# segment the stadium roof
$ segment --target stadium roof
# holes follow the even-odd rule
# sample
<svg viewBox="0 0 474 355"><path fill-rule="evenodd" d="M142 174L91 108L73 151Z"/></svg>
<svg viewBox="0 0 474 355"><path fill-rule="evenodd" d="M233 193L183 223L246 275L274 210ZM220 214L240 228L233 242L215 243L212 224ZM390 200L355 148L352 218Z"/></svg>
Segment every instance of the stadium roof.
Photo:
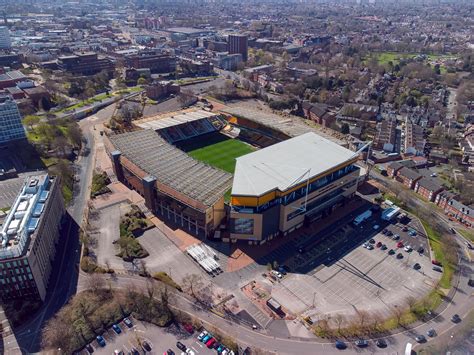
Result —
<svg viewBox="0 0 474 355"><path fill-rule="evenodd" d="M287 136L294 137L298 136L307 132L314 132L340 145L348 145L340 139L334 137L327 133L325 133L323 129L317 129L306 124L302 118L294 116L282 116L269 112L247 108L235 107L230 107L226 106L222 111L235 116L245 118L265 126L270 127L287 135Z"/></svg>
<svg viewBox="0 0 474 355"><path fill-rule="evenodd" d="M284 191L322 173L327 171L356 157L356 153L341 146L312 132L310 132L276 144L252 153L237 158L232 189L232 195L253 196L260 196L275 189Z"/></svg>
<svg viewBox="0 0 474 355"><path fill-rule="evenodd" d="M145 172L157 178L159 182L186 196L207 206L211 206L228 191L231 186L232 175L203 163L195 160L179 149L167 142L152 130L142 130L109 136L114 146L129 160Z"/></svg>
<svg viewBox="0 0 474 355"><path fill-rule="evenodd" d="M193 109L191 110L185 110L152 116L140 120L134 121L134 124L139 127L145 129L149 129L158 130L182 124L207 118L216 116L216 113L211 112L199 109L200 110Z"/></svg>

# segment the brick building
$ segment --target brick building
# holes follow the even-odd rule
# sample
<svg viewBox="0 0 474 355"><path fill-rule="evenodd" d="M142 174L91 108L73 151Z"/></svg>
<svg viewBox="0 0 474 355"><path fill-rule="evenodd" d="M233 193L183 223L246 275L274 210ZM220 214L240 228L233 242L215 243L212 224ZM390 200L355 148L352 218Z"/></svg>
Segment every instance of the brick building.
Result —
<svg viewBox="0 0 474 355"><path fill-rule="evenodd" d="M406 167L401 168L396 175L396 179L400 182L407 187L411 189L414 189L416 182L422 178L422 177L419 173L414 170L410 169Z"/></svg>
<svg viewBox="0 0 474 355"><path fill-rule="evenodd" d="M443 186L442 186L437 182L433 179L427 177L423 177L416 182L414 190L424 198L429 201L434 202L436 198L437 195L444 190Z"/></svg>
<svg viewBox="0 0 474 355"><path fill-rule="evenodd" d="M303 112L305 117L323 126L328 127L332 125L336 120L336 116L329 111L327 105L318 103L314 104L307 102L303 102L302 107Z"/></svg>

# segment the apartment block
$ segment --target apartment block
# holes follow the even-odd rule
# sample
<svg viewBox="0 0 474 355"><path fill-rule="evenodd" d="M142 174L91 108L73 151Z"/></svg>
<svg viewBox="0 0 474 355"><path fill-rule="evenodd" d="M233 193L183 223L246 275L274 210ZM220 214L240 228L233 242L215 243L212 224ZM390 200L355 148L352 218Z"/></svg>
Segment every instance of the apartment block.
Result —
<svg viewBox="0 0 474 355"><path fill-rule="evenodd" d="M59 239L62 220L65 210L58 179L44 174L27 178L1 228L0 235L1 240L0 253L0 297L4 300L18 299L20 298L45 300L48 284L52 269L52 265L56 252L56 245Z"/></svg>

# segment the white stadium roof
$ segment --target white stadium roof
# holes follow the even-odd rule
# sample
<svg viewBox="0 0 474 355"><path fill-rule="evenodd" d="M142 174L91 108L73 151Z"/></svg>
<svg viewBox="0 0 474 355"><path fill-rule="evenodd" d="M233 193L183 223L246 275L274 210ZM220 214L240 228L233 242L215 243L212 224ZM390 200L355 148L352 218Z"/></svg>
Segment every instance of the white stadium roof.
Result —
<svg viewBox="0 0 474 355"><path fill-rule="evenodd" d="M309 171L309 179L327 171L356 157L356 153L341 146L312 132L309 132L243 156L236 159L236 167L233 180L232 195L255 196L260 196L275 189L284 191L307 180Z"/></svg>

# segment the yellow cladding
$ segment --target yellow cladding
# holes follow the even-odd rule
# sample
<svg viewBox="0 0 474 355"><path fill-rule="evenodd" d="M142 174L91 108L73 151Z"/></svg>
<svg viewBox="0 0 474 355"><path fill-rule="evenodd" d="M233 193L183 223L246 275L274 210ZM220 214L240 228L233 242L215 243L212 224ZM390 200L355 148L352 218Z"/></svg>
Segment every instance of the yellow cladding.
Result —
<svg viewBox="0 0 474 355"><path fill-rule="evenodd" d="M259 206L272 200L277 197L281 197L285 196L298 189L305 186L307 182L304 181L299 184L288 190L284 191L274 190L265 194L261 196L231 196L231 204L235 206L243 206L254 207ZM346 162L335 167L325 172L310 179L309 182L311 183L318 179L330 174L344 167L354 163L359 159L355 157L352 161Z"/></svg>

